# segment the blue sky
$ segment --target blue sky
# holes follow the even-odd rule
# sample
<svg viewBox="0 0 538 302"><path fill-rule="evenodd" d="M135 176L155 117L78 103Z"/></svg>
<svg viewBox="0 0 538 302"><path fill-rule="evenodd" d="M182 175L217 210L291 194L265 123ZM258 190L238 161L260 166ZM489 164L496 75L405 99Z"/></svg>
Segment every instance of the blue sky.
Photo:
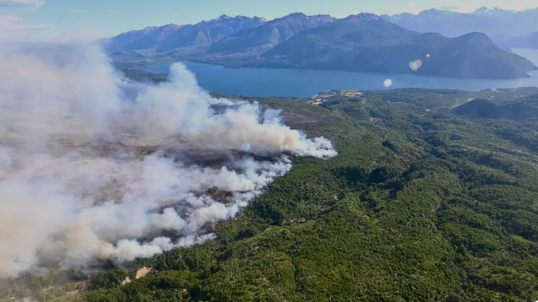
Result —
<svg viewBox="0 0 538 302"><path fill-rule="evenodd" d="M72 37L109 36L130 30L172 23L181 24L196 23L202 20L214 19L223 14L231 16L239 15L264 17L270 20L294 12L302 12L306 14L330 14L337 17L342 17L361 12L384 13L393 14L401 12L416 13L425 9L434 8L468 12L482 6L519 10L538 7L538 0L401 0L152 0L0 0L0 28L13 31L8 37L0 35L0 38L17 40L66 39Z"/></svg>

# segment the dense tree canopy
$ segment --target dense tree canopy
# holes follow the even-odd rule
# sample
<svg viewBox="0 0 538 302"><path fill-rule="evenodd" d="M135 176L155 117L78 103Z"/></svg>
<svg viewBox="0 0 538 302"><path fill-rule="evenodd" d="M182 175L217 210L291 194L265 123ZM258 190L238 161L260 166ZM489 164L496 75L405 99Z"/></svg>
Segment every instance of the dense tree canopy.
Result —
<svg viewBox="0 0 538 302"><path fill-rule="evenodd" d="M323 135L334 143L340 155L329 160L296 158L292 171L275 181L234 220L219 223L214 230L218 239L190 248L173 250L151 259L142 259L121 267L112 267L86 281L74 271L67 284L60 273L42 277L27 276L5 291L12 297L32 296L42 301L404 301L534 301L538 299L538 125L536 117L520 116L510 117L467 114L463 109L476 99L485 100L469 108L480 113L479 105L505 106L516 103L532 107L538 101L537 90L464 92L445 90L406 89L380 92L366 92L362 96L348 97L343 92L335 92L318 106L307 100L287 99L256 99L260 104L283 109L285 123L313 135ZM152 266L155 272L123 286L120 281L143 266ZM75 287L84 283L82 290ZM12 301L6 296L1 301Z"/></svg>

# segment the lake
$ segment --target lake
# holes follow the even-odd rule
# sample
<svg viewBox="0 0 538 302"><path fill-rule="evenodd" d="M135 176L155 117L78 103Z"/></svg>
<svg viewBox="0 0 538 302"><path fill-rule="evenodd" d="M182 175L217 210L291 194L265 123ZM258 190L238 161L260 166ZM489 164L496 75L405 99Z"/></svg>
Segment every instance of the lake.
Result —
<svg viewBox="0 0 538 302"><path fill-rule="evenodd" d="M408 74L384 74L337 71L264 68L250 68L228 69L218 65L185 62L186 66L196 75L200 86L209 91L225 94L267 97L271 96L302 97L310 97L322 91L337 89L375 90L405 88L433 88L471 90L478 90L494 88L538 87L538 71L530 72L531 78L508 80L457 79L419 76ZM514 52L531 60L538 66L538 49L514 49ZM170 65L156 65L139 68L146 71L158 73L168 73ZM384 86L391 83L389 87Z"/></svg>

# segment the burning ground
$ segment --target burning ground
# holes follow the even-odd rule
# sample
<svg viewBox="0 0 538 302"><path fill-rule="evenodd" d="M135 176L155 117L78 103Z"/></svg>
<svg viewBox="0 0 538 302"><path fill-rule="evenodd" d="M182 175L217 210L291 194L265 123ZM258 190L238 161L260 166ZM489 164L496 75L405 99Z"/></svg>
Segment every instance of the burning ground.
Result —
<svg viewBox="0 0 538 302"><path fill-rule="evenodd" d="M52 264L67 268L83 267L100 260L127 261L140 257L149 257L175 247L192 245L214 238L207 227L215 222L233 217L274 179L290 170L292 156L331 157L337 155L330 142L321 137L307 138L303 133L281 124L279 111L268 109L263 110L255 103L213 98L199 87L194 76L179 63L172 66L171 81L156 86L123 81L97 46L74 47L60 57L44 58L34 54L16 54L0 51L0 244L0 278L13 278L27 272L39 272Z"/></svg>

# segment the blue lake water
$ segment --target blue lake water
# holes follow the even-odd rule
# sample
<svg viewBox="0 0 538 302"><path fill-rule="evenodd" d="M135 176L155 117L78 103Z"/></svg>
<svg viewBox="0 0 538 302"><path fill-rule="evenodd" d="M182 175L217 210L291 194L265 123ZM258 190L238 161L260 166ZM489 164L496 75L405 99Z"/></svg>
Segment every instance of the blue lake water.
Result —
<svg viewBox="0 0 538 302"><path fill-rule="evenodd" d="M184 63L196 76L200 86L209 91L233 95L262 96L310 97L322 91L336 89L378 90L385 89L410 88L436 88L470 90L479 90L493 88L538 87L538 71L530 72L531 78L508 80L457 79L417 76L410 74L384 74L338 71L260 68L250 68L228 69L221 66L188 62ZM538 50L524 49L514 49L514 52L527 58L532 61L538 66ZM169 65L156 65L139 68L150 72L169 73ZM390 78L392 83L390 87L384 87Z"/></svg>

